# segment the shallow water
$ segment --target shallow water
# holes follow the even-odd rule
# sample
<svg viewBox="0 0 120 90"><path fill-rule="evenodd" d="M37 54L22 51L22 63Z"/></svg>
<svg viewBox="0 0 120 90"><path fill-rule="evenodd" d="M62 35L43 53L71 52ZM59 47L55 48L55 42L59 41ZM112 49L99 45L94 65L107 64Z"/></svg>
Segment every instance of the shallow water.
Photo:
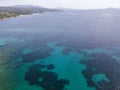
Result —
<svg viewBox="0 0 120 90"><path fill-rule="evenodd" d="M118 24L120 21L120 16L104 16L89 14L82 14L77 11L62 11L60 12L56 12L39 14L23 16L17 18L7 19L0 22L0 90L120 90L120 72L119 70L120 66L120 49L119 30L120 26Z"/></svg>

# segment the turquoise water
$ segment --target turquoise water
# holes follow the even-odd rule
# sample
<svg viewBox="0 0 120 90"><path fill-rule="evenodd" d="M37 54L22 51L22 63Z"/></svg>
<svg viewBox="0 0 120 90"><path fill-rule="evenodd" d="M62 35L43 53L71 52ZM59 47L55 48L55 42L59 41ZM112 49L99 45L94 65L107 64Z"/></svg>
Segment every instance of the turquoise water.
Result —
<svg viewBox="0 0 120 90"><path fill-rule="evenodd" d="M65 85L64 88L66 90L74 90L74 89L78 90L82 89L83 90L96 90L95 87L89 87L87 81L87 80L82 72L85 70L87 70L87 66L84 64L78 62L83 61L81 60L89 61L90 57L87 57L83 52L89 53L87 54L90 55L90 56L95 53L101 54L99 53L105 53L105 52L109 55L113 54L115 52L114 50L100 49L83 49L81 53L74 51L73 51L68 54L64 54L63 51L68 47L62 46L57 46L57 43L53 42L48 42L50 43L46 43L47 48L52 48L53 50L51 53L51 55L45 58L38 59L33 62L29 62L25 63L23 62L23 58L19 56L19 58L15 58L15 56L12 60L14 61L9 60L10 57L8 56L11 56L12 51L17 53L20 47L14 48L10 48L6 50L10 50L9 53L7 51L1 52L0 67L1 77L0 79L2 80L0 90L39 90L44 90L44 89L41 85L41 87L35 84L31 85L25 79L25 74L28 70L29 67L38 64L47 65L51 64L55 67L53 69L49 69L49 70L45 68L41 69L43 71L49 71L58 74L58 80L63 79L69 80L69 84ZM102 80L105 80L107 82L109 82L110 81L105 74L94 74L91 79L94 83L100 87L99 84ZM33 48L26 47L28 48L21 48L21 54L26 55L27 55L38 50L38 51L41 50L37 47ZM45 52L46 48L45 48L40 49ZM91 70L96 71L95 67ZM5 47L4 49L4 46L1 50L3 49L3 50L7 48ZM31 76L31 78L35 77L36 76ZM38 79L43 80L42 78L40 79L40 78ZM4 42L7 44L5 40ZM34 73L34 70L33 72L30 73ZM18 42L17 42L18 44L20 43ZM15 39L11 40L12 41ZM93 58L94 60L94 57ZM117 59L116 60L117 62Z"/></svg>
<svg viewBox="0 0 120 90"><path fill-rule="evenodd" d="M104 74L96 74L98 75L94 75L92 78L92 80L96 83L97 83L102 80L104 80L108 82L109 82L109 81Z"/></svg>
<svg viewBox="0 0 120 90"><path fill-rule="evenodd" d="M55 46L54 43L49 43L48 46L49 47L54 49L54 52L51 54L52 55L44 59L40 59L33 63L30 63L26 64L28 63L22 64L22 66L20 68L14 69L14 66L11 66L18 63L21 63L22 59L23 58L19 58L15 63L11 62L14 64L9 63L11 64L8 63L8 66L12 67L10 68L6 68L7 64L6 66L1 65L1 73L8 73L8 74L4 75L7 77L12 76L13 78L6 80L3 84L6 86L2 86L1 89L2 90L2 89L6 90L7 88L7 87L12 90L12 89L17 90L43 90L43 88L35 86L36 85L30 86L24 79L24 75L27 70L28 67L33 65L36 64L40 64L42 60L43 61L45 61L41 63L44 65L53 64L55 67L55 69L49 71L51 71L57 73L59 75L59 79L64 78L69 80L70 81L70 85L66 85L65 88L69 90L72 90L76 88L77 86L77 90L81 89L88 90L95 90L95 88L93 87L91 88L87 86L87 84L86 80L81 72L81 71L86 69L86 66L82 64L80 64L78 63L80 59L85 58L83 54L78 54L80 53L74 52L70 53L70 55L65 55L61 52L63 51L65 47L59 46ZM23 50L23 54L27 54L35 51L35 49L33 49L27 48ZM10 85L9 83L12 81L12 82ZM2 62L3 58L1 61ZM2 68L3 67L5 68ZM8 72L9 70L9 73Z"/></svg>
<svg viewBox="0 0 120 90"><path fill-rule="evenodd" d="M119 35L118 36L119 31L115 28L117 24L115 20L119 20L114 17L109 18L105 17L97 17L93 15L82 15L78 12L69 11L65 12L64 10L60 12L48 13L27 16L23 16L13 19L15 18L0 21L0 76L0 90L115 90L119 90L120 76L120 70L119 72L120 64L120 43L118 39ZM109 22L112 21L116 24Z"/></svg>
<svg viewBox="0 0 120 90"><path fill-rule="evenodd" d="M17 40L18 42L17 38L11 37L7 38L4 38L0 39L0 46L5 45L5 44L13 42L14 44Z"/></svg>
<svg viewBox="0 0 120 90"><path fill-rule="evenodd" d="M86 69L86 66L82 64L80 64L78 63L80 59L82 59L85 57L83 56L85 55L74 52L70 53L70 55L66 55L62 54L62 49L63 51L65 47L60 47L52 46L48 44L51 47L55 49L55 50L49 58L46 58L48 59L44 61L48 61L44 63L46 64L47 62L47 64L52 63L55 67L55 69L53 71L57 73L59 73L59 77L61 78L65 78L69 80L70 81L70 85L68 85L67 84L66 89L71 90L75 89L76 87L76 90L81 90L79 89L86 90L96 90L93 88L91 88L87 86L87 84L86 80L81 72Z"/></svg>

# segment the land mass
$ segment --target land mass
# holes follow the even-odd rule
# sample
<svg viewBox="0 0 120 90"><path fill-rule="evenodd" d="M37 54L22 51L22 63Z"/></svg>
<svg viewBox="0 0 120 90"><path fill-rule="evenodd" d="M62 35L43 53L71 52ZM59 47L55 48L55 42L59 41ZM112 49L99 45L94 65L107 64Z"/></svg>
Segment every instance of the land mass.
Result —
<svg viewBox="0 0 120 90"><path fill-rule="evenodd" d="M16 6L2 7L0 7L0 20L7 18L16 17L20 15L27 15L35 13L41 13L46 12L50 12L59 11L55 9L50 9L37 6L33 6L29 5L25 6L27 5L18 5Z"/></svg>

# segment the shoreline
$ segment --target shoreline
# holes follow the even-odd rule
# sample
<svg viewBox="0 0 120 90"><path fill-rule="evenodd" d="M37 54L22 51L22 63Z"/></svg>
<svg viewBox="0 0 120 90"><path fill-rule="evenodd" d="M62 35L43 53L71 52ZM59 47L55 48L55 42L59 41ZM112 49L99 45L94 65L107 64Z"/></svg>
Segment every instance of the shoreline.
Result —
<svg viewBox="0 0 120 90"><path fill-rule="evenodd" d="M3 20L9 18L14 18L19 16L20 14L11 13L7 12L0 12L0 20Z"/></svg>

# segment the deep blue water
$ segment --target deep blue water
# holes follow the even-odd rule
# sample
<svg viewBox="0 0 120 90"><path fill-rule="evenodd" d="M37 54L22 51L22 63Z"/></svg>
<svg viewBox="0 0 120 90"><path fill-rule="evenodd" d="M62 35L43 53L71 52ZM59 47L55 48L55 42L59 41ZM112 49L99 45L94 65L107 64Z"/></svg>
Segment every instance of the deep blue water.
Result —
<svg viewBox="0 0 120 90"><path fill-rule="evenodd" d="M80 11L59 11L61 12L56 12L39 14L29 15L3 20L0 21L0 90L119 90L120 88L120 40L119 41L120 35L120 24L119 26L120 20L120 16L112 13L91 14L85 13L80 13Z"/></svg>

